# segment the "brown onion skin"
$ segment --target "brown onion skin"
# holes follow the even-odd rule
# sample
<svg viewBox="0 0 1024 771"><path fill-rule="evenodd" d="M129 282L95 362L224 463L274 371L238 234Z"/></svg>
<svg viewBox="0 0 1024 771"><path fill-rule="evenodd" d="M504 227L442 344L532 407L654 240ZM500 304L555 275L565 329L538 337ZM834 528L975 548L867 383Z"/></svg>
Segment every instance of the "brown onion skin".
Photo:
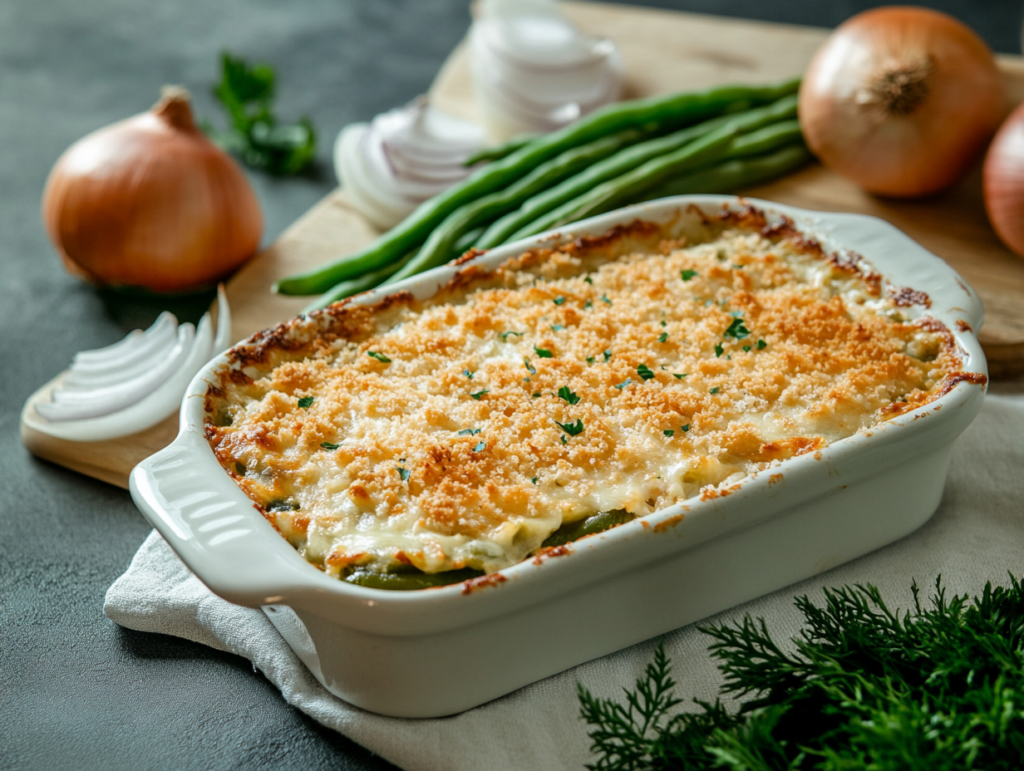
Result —
<svg viewBox="0 0 1024 771"><path fill-rule="evenodd" d="M43 194L43 217L49 236L70 272L100 286L143 288L158 293L194 292L215 285L253 255L259 246L263 223L259 203L242 171L233 160L196 128L184 89L168 89L163 99L152 110L98 130L75 143L60 157L50 174Z"/></svg>
<svg viewBox="0 0 1024 771"><path fill-rule="evenodd" d="M1006 111L1005 84L989 48L973 31L952 17L929 9L892 6L866 11L841 24L816 53L804 77L799 96L799 117L808 145L823 164L871 192L885 196L914 197L935 193L961 178L980 155ZM878 83L882 74L896 71L925 72L927 92L908 114L898 114L876 102L869 104L872 84Z"/></svg>
<svg viewBox="0 0 1024 771"><path fill-rule="evenodd" d="M998 131L987 152L983 168L983 187L985 204L989 219L998 236L1006 246L1017 254L1024 256L1024 105L1020 105L1009 116Z"/></svg>

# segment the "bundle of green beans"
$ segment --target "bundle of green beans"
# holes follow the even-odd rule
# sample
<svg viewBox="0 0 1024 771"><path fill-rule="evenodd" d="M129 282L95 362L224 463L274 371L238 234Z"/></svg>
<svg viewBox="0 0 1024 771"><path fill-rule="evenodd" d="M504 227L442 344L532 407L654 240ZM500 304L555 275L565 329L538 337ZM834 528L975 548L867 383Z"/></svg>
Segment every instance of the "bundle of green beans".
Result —
<svg viewBox="0 0 1024 771"><path fill-rule="evenodd" d="M461 183L425 202L402 222L361 251L314 270L282 279L273 289L289 295L323 294L310 308L321 307L383 283L391 283L445 263L470 248L487 249L631 203L679 193L722 193L753 185L792 170L810 159L796 119L798 79L769 86L731 86L611 105L554 133L519 139L487 151L473 159L489 162Z"/></svg>

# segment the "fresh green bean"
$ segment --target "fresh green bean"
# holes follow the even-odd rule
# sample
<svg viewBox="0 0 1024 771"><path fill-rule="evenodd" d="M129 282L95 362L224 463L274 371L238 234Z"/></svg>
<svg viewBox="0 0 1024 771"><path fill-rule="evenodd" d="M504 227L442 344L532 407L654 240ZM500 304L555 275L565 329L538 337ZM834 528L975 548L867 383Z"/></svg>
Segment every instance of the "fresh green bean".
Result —
<svg viewBox="0 0 1024 771"><path fill-rule="evenodd" d="M464 569L447 571L435 573L426 573L418 571L388 572L375 572L367 570L358 570L343 578L347 582L371 588L402 591L417 590L448 585L471 579L483 575L483 571L467 568Z"/></svg>
<svg viewBox="0 0 1024 771"><path fill-rule="evenodd" d="M540 136L534 133L526 133L515 136L503 143L481 149L467 158L463 165L469 167L481 162L499 160L516 151Z"/></svg>
<svg viewBox="0 0 1024 771"><path fill-rule="evenodd" d="M642 142L626 149L528 200L517 210L493 223L476 245L480 248L488 248L546 229L534 227L534 223L556 222L561 216L565 207L580 196L587 195L597 186L611 179L619 178L644 164L682 149L695 140L725 126L735 126L739 131L748 132L766 124L796 115L797 95L788 95L767 106L749 110L743 113L721 116L663 137ZM554 211L559 211L559 217L545 216Z"/></svg>
<svg viewBox="0 0 1024 771"><path fill-rule="evenodd" d="M543 543L542 547L560 546L577 540L585 536L601 532L634 519L633 515L623 510L614 510L609 512L602 512L588 517L583 520L563 525L549 536Z"/></svg>
<svg viewBox="0 0 1024 771"><path fill-rule="evenodd" d="M341 282L319 297L303 309L301 313L307 313L324 307L352 296L372 289L385 281L405 264L409 261L404 260L397 263L348 281Z"/></svg>
<svg viewBox="0 0 1024 771"><path fill-rule="evenodd" d="M461 255L473 247L476 242L484 232L484 227L482 226L470 230L465 233L456 241L454 249L456 256Z"/></svg>
<svg viewBox="0 0 1024 771"><path fill-rule="evenodd" d="M678 164L673 163L670 155L654 159L628 173L599 185L578 198L570 201L512 235L509 240L517 240L572 221L576 221L605 212L642 198L644 191L657 186L682 170ZM766 126L756 131L735 137L722 158L739 158L758 154L803 141L798 120L793 119Z"/></svg>
<svg viewBox="0 0 1024 771"><path fill-rule="evenodd" d="M811 161L812 155L802 142L764 155L741 158L731 158L715 166L678 177L647 191L637 202L670 196L700 193L726 193L733 192L765 182L793 171Z"/></svg>
<svg viewBox="0 0 1024 771"><path fill-rule="evenodd" d="M325 291L342 281L382 268L423 243L431 231L451 213L466 203L511 184L538 165L571 148L620 131L650 123L682 125L701 121L720 113L736 101L746 99L759 103L772 102L797 90L800 81L790 80L774 86L724 86L697 92L620 103L603 108L559 130L543 136L505 157L481 168L461 183L426 201L400 223L364 249L335 262L308 272L284 278L275 284L275 291L284 294L313 294Z"/></svg>
<svg viewBox="0 0 1024 771"><path fill-rule="evenodd" d="M566 151L551 161L541 165L506 189L484 196L457 209L436 228L419 251L416 257L389 279L387 283L393 283L448 261L459 254L456 248L459 239L468 231L478 225L492 221L496 217L514 208L537 193L611 155L628 144L641 138L641 132L630 129Z"/></svg>

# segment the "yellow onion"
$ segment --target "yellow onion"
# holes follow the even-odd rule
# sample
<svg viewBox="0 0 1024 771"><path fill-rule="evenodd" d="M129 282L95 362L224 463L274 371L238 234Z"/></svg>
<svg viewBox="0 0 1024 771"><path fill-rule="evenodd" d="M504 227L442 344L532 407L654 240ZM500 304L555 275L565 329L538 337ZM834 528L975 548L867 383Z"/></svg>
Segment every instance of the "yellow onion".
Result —
<svg viewBox="0 0 1024 771"><path fill-rule="evenodd" d="M50 237L71 273L102 286L139 287L162 293L191 291L211 286L249 259L258 248L262 229L262 217L258 202L240 167L195 126L186 89L166 86L161 99L151 110L96 131L75 143L62 155L51 172L43 196L43 218Z"/></svg>
<svg viewBox="0 0 1024 771"><path fill-rule="evenodd" d="M876 194L901 197L919 196L938 191L959 179L979 156L1005 113L1004 83L991 51L973 31L948 15L924 8L884 7L860 13L837 28L813 58L802 83L799 100L800 123L809 146L823 164Z"/></svg>
<svg viewBox="0 0 1024 771"><path fill-rule="evenodd" d="M983 170L983 184L985 204L990 222L1003 243L1018 255L1024 255L1024 105L1021 105L1006 119L993 140L986 155Z"/></svg>

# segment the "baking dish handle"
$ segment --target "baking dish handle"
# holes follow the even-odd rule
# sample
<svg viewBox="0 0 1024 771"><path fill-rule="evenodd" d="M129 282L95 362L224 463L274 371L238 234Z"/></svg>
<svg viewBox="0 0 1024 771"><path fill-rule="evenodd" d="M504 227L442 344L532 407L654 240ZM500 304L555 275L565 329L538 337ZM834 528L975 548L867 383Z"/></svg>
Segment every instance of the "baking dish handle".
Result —
<svg viewBox="0 0 1024 771"><path fill-rule="evenodd" d="M251 607L284 602L301 585L308 585L312 577L306 565L287 542L277 534L251 501L221 469L205 439L189 427L185 427L172 444L138 464L130 474L129 487L135 504L193 573L216 594L234 603Z"/></svg>

